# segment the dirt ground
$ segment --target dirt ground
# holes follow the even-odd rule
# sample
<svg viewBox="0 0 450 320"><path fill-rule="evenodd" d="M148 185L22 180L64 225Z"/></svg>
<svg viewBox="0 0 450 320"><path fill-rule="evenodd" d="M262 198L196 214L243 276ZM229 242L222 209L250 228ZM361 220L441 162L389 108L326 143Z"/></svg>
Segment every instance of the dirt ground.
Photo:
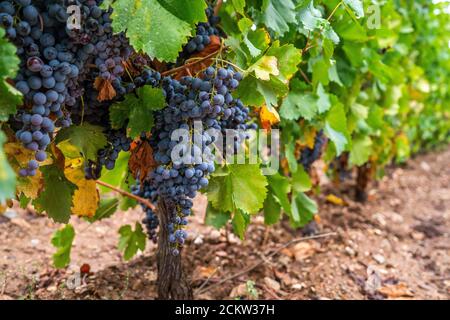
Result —
<svg viewBox="0 0 450 320"><path fill-rule="evenodd" d="M197 201L196 216L189 227L190 238L183 254L187 272L194 288L197 299L310 299L450 299L450 147L442 151L416 157L405 166L389 169L386 177L371 186L368 203L364 204L354 202L350 183L338 187L324 187L320 198L320 220L316 226L303 231L293 230L285 222L270 228L265 227L261 216L256 216L244 242L237 239L229 230L219 231L203 225L204 198ZM126 264L117 249L119 227L142 219L142 213L138 210L117 213L114 217L92 225L74 217L73 224L77 233L73 248L71 265L66 270L55 270L50 263L54 249L50 243L51 235L60 226L44 218L23 210L11 210L4 216L0 216L0 299L154 299L156 294L155 245L149 244L145 252ZM344 204L331 203L326 196L332 194L344 200ZM79 275L80 267L87 263L91 269L90 275ZM306 233L315 233L318 239L302 240Z"/></svg>

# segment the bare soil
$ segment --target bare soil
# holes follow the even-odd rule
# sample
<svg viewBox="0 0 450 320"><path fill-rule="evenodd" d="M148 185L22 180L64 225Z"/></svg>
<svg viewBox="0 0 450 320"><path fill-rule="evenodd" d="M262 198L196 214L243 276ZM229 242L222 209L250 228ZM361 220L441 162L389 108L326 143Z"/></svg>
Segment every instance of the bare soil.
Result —
<svg viewBox="0 0 450 320"><path fill-rule="evenodd" d="M264 226L262 216L255 216L244 241L239 240L228 230L218 231L203 224L205 200L200 198L196 204L196 215L189 227L190 239L183 253L186 269L198 299L344 299L450 299L450 148L441 151L416 157L403 166L389 169L385 178L371 186L368 203L362 204L354 202L351 181L338 187L329 185L322 188L322 195L317 197L320 205L320 219L305 230L292 230L286 221L271 227ZM156 283L155 246L149 243L146 250L128 263L124 262L117 248L119 227L125 224L133 224L142 219L142 212L135 210L118 213L113 217L92 225L78 218L72 220L77 233L73 248L71 265L67 269L57 270L52 267L51 259L54 249L50 243L53 232L60 226L30 211L15 209L0 217L0 299L156 299ZM80 268L84 263L90 266L90 274L80 274ZM330 202L329 194L339 197L344 203ZM320 235L315 239L303 240L305 233Z"/></svg>

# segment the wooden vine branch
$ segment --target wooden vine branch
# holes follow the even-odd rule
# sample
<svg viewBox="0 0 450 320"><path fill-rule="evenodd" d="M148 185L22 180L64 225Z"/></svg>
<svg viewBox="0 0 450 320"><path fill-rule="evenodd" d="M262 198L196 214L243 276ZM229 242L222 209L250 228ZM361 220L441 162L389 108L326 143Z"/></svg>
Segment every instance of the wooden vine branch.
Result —
<svg viewBox="0 0 450 320"><path fill-rule="evenodd" d="M220 10L223 3L223 0L218 0L216 5L214 9L214 15L217 16L218 16Z"/></svg>
<svg viewBox="0 0 450 320"><path fill-rule="evenodd" d="M214 52L193 62L188 63L184 65L161 73L161 76L166 76L178 73L178 72L183 70L188 69L193 66L211 58L217 55L222 49L221 47L219 50L217 50Z"/></svg>
<svg viewBox="0 0 450 320"><path fill-rule="evenodd" d="M98 180L97 179L96 183L101 186L105 187L119 193L120 194L135 200L146 206L154 211L156 211L156 206L154 205L148 200L132 194L128 192L116 187L102 181Z"/></svg>

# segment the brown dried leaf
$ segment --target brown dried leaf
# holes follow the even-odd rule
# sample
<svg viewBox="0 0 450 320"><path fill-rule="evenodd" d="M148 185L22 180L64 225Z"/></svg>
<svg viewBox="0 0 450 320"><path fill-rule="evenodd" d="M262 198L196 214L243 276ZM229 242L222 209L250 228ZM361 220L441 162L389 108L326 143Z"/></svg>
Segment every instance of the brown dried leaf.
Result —
<svg viewBox="0 0 450 320"><path fill-rule="evenodd" d="M400 282L400 283L393 285L387 285L382 287L378 289L379 292L384 295L391 299L402 298L409 298L414 297L414 294L408 287L405 283Z"/></svg>
<svg viewBox="0 0 450 320"><path fill-rule="evenodd" d="M264 280L264 284L265 282L266 286L270 288L276 292L278 292L281 288L281 286L279 282L268 277L265 277Z"/></svg>
<svg viewBox="0 0 450 320"><path fill-rule="evenodd" d="M101 102L104 101L112 100L116 95L117 94L110 81L97 77L95 80L94 84L94 88L99 92L97 99L97 100Z"/></svg>
<svg viewBox="0 0 450 320"><path fill-rule="evenodd" d="M153 155L153 151L148 141L143 141L137 140L133 142L131 149L131 154L129 162L129 167L133 175L137 179L138 175L142 181L149 173L158 166L158 165L154 159Z"/></svg>
<svg viewBox="0 0 450 320"><path fill-rule="evenodd" d="M202 51L196 54L191 56L188 62L189 66L179 71L174 78L178 80L185 76L192 76L196 75L213 64L214 61L212 57L208 59L204 59L199 61L195 63L195 60L203 58L208 56L216 52L218 52L221 46L221 39L217 36L210 36L211 43Z"/></svg>
<svg viewBox="0 0 450 320"><path fill-rule="evenodd" d="M201 266L197 266L193 273L194 277L194 278L201 279L207 279L211 277L216 273L217 269L217 268L211 266L207 267Z"/></svg>
<svg viewBox="0 0 450 320"><path fill-rule="evenodd" d="M302 261L312 256L316 253L316 250L311 243L307 242L301 242L297 244L292 248L292 251L296 261Z"/></svg>

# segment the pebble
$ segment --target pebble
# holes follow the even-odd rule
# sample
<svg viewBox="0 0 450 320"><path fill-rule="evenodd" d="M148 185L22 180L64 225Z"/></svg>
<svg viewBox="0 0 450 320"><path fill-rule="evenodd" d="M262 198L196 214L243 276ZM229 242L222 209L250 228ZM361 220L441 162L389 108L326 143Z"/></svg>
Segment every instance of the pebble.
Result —
<svg viewBox="0 0 450 320"><path fill-rule="evenodd" d="M356 251L352 248L348 246L346 248L345 246L345 251L348 255L352 257L355 256L356 256Z"/></svg>
<svg viewBox="0 0 450 320"><path fill-rule="evenodd" d="M17 212L13 210L9 210L11 209L7 210L3 215L5 217L9 219L13 219L17 217Z"/></svg>
<svg viewBox="0 0 450 320"><path fill-rule="evenodd" d="M194 244L197 245L202 245L204 243L203 236L199 235L201 236L196 237L194 241Z"/></svg>
<svg viewBox="0 0 450 320"><path fill-rule="evenodd" d="M280 283L275 280L272 279L268 277L265 277L264 279L264 283L270 288L276 291L277 293L281 288L281 287Z"/></svg>
<svg viewBox="0 0 450 320"><path fill-rule="evenodd" d="M213 230L213 232L212 230L209 236L210 239L216 240L220 238L221 236L221 232L217 230Z"/></svg>
<svg viewBox="0 0 450 320"><path fill-rule="evenodd" d="M376 262L380 264L384 264L386 260L384 256L380 254L373 254L372 257Z"/></svg>

